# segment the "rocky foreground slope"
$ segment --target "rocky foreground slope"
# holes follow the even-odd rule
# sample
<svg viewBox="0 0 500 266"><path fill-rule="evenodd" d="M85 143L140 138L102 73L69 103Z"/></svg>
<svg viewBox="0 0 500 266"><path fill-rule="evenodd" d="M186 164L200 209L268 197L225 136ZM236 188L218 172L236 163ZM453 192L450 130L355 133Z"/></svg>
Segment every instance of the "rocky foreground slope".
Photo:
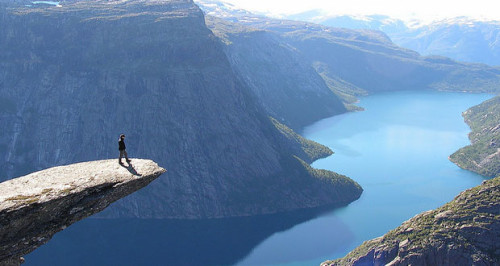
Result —
<svg viewBox="0 0 500 266"><path fill-rule="evenodd" d="M437 209L420 214L405 222L399 227L391 231L382 237L367 241L343 258L333 261L328 261L321 264L322 266L331 265L467 265L500 265L500 177L491 180L485 181L480 185L461 193L452 201Z"/></svg>
<svg viewBox="0 0 500 266"><path fill-rule="evenodd" d="M465 169L473 171L485 176L494 177L500 175L500 96L491 99L469 109L463 113L464 118L466 122L471 128L472 132L468 134L471 144L459 150L450 156L450 160Z"/></svg>
<svg viewBox="0 0 500 266"><path fill-rule="evenodd" d="M20 257L30 252L49 241L55 233L80 220L101 211L115 201L128 195L142 188L157 178L166 171L151 160L133 159L132 164L120 166L114 158L113 160L108 160L87 162L51 168L7 181L0 183L0 265L15 265L20 263Z"/></svg>

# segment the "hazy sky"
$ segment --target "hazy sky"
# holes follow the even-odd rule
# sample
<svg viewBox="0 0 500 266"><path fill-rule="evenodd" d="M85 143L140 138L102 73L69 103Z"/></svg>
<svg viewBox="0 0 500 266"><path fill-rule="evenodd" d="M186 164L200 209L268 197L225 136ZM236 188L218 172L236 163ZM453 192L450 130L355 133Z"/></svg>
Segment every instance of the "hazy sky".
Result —
<svg viewBox="0 0 500 266"><path fill-rule="evenodd" d="M321 0L224 0L246 10L270 13L274 15L299 13L307 10L316 9L321 9L331 14L367 15L376 14L380 14L387 15L405 20L414 19L418 19L426 21L445 18L461 16L467 16L477 18L500 20L500 0L419 0L417 1L401 0Z"/></svg>

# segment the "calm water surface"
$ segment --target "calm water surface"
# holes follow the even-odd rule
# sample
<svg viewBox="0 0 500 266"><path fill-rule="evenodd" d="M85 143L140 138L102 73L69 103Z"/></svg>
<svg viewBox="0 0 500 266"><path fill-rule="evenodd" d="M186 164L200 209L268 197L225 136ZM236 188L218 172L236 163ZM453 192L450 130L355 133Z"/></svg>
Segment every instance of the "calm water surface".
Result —
<svg viewBox="0 0 500 266"><path fill-rule="evenodd" d="M473 173L460 169L447 159L450 154L469 143L467 137L469 130L460 113L489 98L489 95L429 92L396 92L364 97L359 104L367 110L324 119L306 128L302 135L332 148L334 155L313 163L314 167L332 170L350 176L365 189L360 199L343 208L327 212L315 210L276 215L229 219L196 221L160 220L108 220L88 219L75 224L58 234L47 244L26 257L26 265L319 265L322 261L340 257L366 240L380 236L420 212L435 208L449 201L461 191L479 184L484 178Z"/></svg>

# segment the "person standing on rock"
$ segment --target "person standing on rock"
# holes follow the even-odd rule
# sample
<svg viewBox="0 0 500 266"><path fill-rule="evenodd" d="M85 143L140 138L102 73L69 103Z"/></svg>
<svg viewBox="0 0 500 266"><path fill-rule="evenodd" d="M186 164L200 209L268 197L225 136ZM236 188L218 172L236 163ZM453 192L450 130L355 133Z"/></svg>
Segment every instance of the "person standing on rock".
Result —
<svg viewBox="0 0 500 266"><path fill-rule="evenodd" d="M124 140L125 139L125 135L123 134L121 134L119 138L118 145L119 143L119 153L120 151L119 158L119 164L123 164L121 160L123 156L124 156L128 164L131 160L128 159L128 155L126 151L126 148Z"/></svg>

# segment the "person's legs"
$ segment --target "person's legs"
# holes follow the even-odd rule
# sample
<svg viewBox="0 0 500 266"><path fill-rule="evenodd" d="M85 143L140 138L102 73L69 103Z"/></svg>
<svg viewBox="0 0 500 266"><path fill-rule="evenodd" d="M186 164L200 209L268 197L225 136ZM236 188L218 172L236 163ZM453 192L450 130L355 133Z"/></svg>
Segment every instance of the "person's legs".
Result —
<svg viewBox="0 0 500 266"><path fill-rule="evenodd" d="M121 160L124 154L124 150L120 150L119 159L120 160L118 160L120 164L122 163Z"/></svg>
<svg viewBox="0 0 500 266"><path fill-rule="evenodd" d="M124 156L125 156L127 162L131 162L130 161L128 157L128 155L126 151L127 150L122 151L124 152Z"/></svg>

